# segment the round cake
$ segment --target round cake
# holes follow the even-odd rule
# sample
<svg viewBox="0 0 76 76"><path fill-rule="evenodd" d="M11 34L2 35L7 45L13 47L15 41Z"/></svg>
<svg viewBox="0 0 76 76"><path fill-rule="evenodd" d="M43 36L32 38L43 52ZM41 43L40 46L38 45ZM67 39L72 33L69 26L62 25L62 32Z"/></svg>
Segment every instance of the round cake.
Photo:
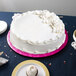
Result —
<svg viewBox="0 0 76 76"><path fill-rule="evenodd" d="M63 22L55 13L51 12L50 12L47 10L37 10L33 11L29 11L24 13L20 13L14 14L10 29L10 40L13 46L22 51L33 54L42 54L51 52L59 48L64 42L66 37L65 32L65 26Z"/></svg>

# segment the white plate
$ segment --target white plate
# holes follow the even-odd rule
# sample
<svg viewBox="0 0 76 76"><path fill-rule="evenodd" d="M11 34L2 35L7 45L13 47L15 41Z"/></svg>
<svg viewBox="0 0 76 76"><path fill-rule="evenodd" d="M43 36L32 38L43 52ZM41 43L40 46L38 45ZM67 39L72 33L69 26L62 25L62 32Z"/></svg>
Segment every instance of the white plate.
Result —
<svg viewBox="0 0 76 76"><path fill-rule="evenodd" d="M4 33L7 29L7 23L4 21L0 21L0 34Z"/></svg>
<svg viewBox="0 0 76 76"><path fill-rule="evenodd" d="M35 65L37 67L38 71L38 76L50 76L49 73L49 72L45 65L42 63L38 61L34 60L27 60L25 61L24 61L16 66L16 67L12 73L12 76L27 76L26 73L27 67L30 65Z"/></svg>

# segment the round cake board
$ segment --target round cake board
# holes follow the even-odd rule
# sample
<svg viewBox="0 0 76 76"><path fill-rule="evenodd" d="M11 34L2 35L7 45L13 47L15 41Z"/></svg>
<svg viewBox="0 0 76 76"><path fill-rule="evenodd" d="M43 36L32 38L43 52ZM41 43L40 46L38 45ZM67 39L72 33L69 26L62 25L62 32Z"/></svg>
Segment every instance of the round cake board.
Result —
<svg viewBox="0 0 76 76"><path fill-rule="evenodd" d="M43 54L34 54L28 53L16 48L16 47L13 46L10 40L10 30L7 35L7 40L8 44L13 50L14 51L19 54L24 56L36 58L40 58L44 57L51 56L57 53L63 49L66 45L68 41L68 34L66 30L65 29L65 33L66 37L64 43L57 49L51 52Z"/></svg>

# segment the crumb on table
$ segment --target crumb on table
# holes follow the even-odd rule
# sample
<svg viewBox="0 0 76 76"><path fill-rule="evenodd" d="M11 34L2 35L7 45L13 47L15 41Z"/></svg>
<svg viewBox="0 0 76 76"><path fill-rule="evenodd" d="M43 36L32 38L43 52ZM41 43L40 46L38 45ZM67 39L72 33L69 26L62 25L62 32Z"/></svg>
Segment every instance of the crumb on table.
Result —
<svg viewBox="0 0 76 76"><path fill-rule="evenodd" d="M4 51L0 52L0 56L5 52L2 52Z"/></svg>

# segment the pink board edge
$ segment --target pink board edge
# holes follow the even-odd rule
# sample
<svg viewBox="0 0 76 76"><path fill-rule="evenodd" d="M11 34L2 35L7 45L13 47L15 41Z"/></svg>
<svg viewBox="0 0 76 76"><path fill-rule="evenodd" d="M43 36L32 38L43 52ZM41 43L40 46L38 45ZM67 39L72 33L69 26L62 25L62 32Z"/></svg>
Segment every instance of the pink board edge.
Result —
<svg viewBox="0 0 76 76"><path fill-rule="evenodd" d="M68 34L66 30L65 29L66 39L65 37L65 42L57 49L52 52L47 53L43 54L33 54L25 52L22 51L13 46L11 42L10 41L10 30L7 35L7 40L8 44L13 50L14 51L19 54L24 56L36 58L40 58L44 57L51 56L57 53L63 49L66 45L68 41Z"/></svg>

